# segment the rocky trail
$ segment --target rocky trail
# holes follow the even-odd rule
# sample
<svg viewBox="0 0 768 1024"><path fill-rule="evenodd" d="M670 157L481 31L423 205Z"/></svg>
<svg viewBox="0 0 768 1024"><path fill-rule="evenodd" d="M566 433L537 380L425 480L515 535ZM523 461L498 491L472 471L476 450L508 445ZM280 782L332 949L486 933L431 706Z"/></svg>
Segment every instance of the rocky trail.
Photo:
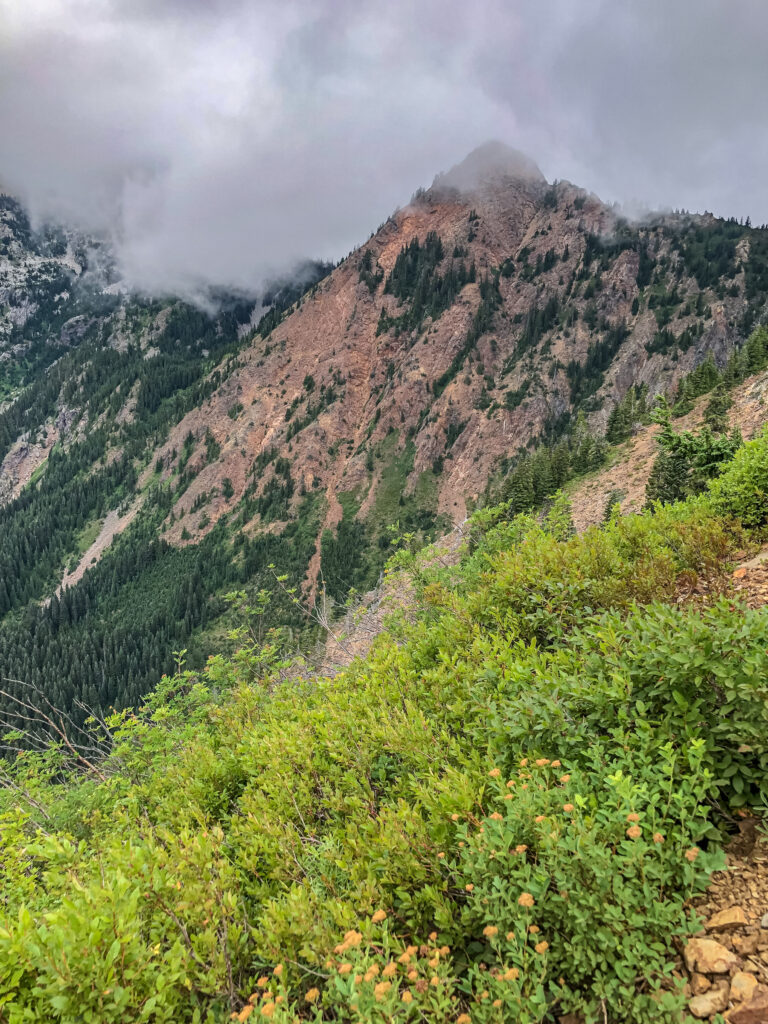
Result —
<svg viewBox="0 0 768 1024"><path fill-rule="evenodd" d="M737 813L735 823L737 830L726 851L726 870L714 874L707 892L692 903L704 923L704 928L680 950L678 977L684 978L689 1011L694 1018L715 1022L724 1020L730 1024L768 1024L768 823L745 812ZM732 575L733 589L750 608L757 609L768 605L768 550L767 546L736 568Z"/></svg>
<svg viewBox="0 0 768 1024"><path fill-rule="evenodd" d="M739 832L731 842L726 856L727 869L714 874L708 891L693 903L705 927L682 948L679 963L679 976L685 978L689 1012L697 1019L715 1021L724 1019L729 1024L765 1024L768 1020L768 846L765 835L765 823L746 815L739 823Z"/></svg>

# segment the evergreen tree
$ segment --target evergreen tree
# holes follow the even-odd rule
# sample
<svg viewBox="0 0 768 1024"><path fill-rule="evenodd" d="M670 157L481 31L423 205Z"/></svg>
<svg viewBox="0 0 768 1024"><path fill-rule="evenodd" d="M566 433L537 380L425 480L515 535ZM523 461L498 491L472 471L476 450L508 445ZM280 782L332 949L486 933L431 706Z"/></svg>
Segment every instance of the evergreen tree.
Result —
<svg viewBox="0 0 768 1024"><path fill-rule="evenodd" d="M714 433L725 433L728 428L728 412L733 403L725 385L721 382L715 388L704 412L704 422Z"/></svg>

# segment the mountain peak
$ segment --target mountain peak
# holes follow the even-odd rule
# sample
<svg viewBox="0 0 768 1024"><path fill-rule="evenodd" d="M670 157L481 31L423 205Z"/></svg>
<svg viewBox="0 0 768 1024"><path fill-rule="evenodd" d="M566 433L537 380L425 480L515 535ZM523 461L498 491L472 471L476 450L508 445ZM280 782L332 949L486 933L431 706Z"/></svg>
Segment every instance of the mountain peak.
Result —
<svg viewBox="0 0 768 1024"><path fill-rule="evenodd" d="M498 140L491 140L475 148L459 163L445 173L437 175L433 183L433 188L454 188L464 192L472 192L484 185L495 184L506 180L545 183L546 179L535 162L525 154Z"/></svg>

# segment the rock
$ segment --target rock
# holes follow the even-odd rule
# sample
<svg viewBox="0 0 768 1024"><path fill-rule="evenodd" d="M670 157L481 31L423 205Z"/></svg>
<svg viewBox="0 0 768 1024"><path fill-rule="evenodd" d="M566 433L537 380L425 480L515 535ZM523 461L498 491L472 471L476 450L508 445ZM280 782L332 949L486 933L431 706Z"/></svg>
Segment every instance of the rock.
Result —
<svg viewBox="0 0 768 1024"><path fill-rule="evenodd" d="M763 929L768 929L768 912L762 916L760 923L760 927Z"/></svg>
<svg viewBox="0 0 768 1024"><path fill-rule="evenodd" d="M694 938L689 941L684 950L684 956L689 972L697 971L706 974L723 974L741 966L738 957L719 942L709 939Z"/></svg>
<svg viewBox="0 0 768 1024"><path fill-rule="evenodd" d="M758 984L749 1000L741 1003L729 1013L727 1019L730 1024L766 1024L768 1020L768 987Z"/></svg>
<svg viewBox="0 0 768 1024"><path fill-rule="evenodd" d="M692 995L696 996L701 995L708 991L712 987L712 983L704 974L694 973L691 978L690 985Z"/></svg>
<svg viewBox="0 0 768 1024"><path fill-rule="evenodd" d="M748 925L747 917L743 909L737 905L720 911L712 916L706 923L706 931L729 930Z"/></svg>
<svg viewBox="0 0 768 1024"><path fill-rule="evenodd" d="M749 1000L758 984L757 979L754 975L739 970L731 979L731 999L735 1002L741 1002Z"/></svg>
<svg viewBox="0 0 768 1024"><path fill-rule="evenodd" d="M748 956L753 954L758 950L759 937L757 933L743 936L735 936L733 940L734 947L739 954L743 956Z"/></svg>
<svg viewBox="0 0 768 1024"><path fill-rule="evenodd" d="M699 1019L705 1019L711 1017L727 1008L729 1001L729 987L727 982L721 981L709 991L703 994L695 996L688 1003L689 1009L692 1015Z"/></svg>

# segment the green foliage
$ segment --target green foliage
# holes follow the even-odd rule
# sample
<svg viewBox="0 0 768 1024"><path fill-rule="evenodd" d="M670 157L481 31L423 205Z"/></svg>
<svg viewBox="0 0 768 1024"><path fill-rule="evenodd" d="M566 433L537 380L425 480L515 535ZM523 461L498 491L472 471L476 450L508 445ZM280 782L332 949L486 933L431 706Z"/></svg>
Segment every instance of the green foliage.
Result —
<svg viewBox="0 0 768 1024"><path fill-rule="evenodd" d="M732 462L718 478L712 481L709 488L714 507L722 514L733 516L749 527L761 527L768 523L768 431L764 430L760 436L744 445L735 455Z"/></svg>
<svg viewBox="0 0 768 1024"><path fill-rule="evenodd" d="M735 256L736 243L744 233L744 228L733 219L714 222L706 225L691 223L681 234L678 244L680 255L686 268L695 279L700 289L711 287L724 277L732 277L736 271L734 260Z"/></svg>
<svg viewBox="0 0 768 1024"><path fill-rule="evenodd" d="M628 336L628 329L624 321L612 325L603 320L599 329L603 337L589 345L585 361L581 363L574 360L570 361L566 369L570 384L571 401L576 407L598 390L603 381L605 372L619 349Z"/></svg>
<svg viewBox="0 0 768 1024"><path fill-rule="evenodd" d="M556 444L541 444L531 453L525 452L515 462L494 494L495 499L508 502L510 511L514 514L529 511L540 506L574 476L598 469L605 461L606 446L603 440L592 435L587 426L584 416L580 414L569 433Z"/></svg>
<svg viewBox="0 0 768 1024"><path fill-rule="evenodd" d="M648 416L648 386L644 384L639 386L635 385L631 386L622 400L615 405L609 416L605 436L607 441L611 444L618 444L628 439L631 435L636 423L646 421Z"/></svg>
<svg viewBox="0 0 768 1024"><path fill-rule="evenodd" d="M453 358L449 366L443 374L433 382L433 393L437 396L441 395L450 382L455 378L479 339L491 329L495 312L501 303L501 297L497 277L493 275L487 275L480 282L479 288L481 300L463 344Z"/></svg>
<svg viewBox="0 0 768 1024"><path fill-rule="evenodd" d="M443 244L439 236L432 231L427 234L423 244L416 238L402 248L386 281L384 291L407 303L409 309L395 317L389 317L383 308L376 333L382 333L394 326L398 331L418 329L427 315L435 320L452 305L460 291L466 284L475 280L476 271L473 263L468 266L451 258L443 274L438 269L443 262L445 254Z"/></svg>
<svg viewBox="0 0 768 1024"><path fill-rule="evenodd" d="M661 430L656 439L659 452L650 473L646 488L646 499L648 506L656 501L671 502L704 492L708 483L722 471L724 465L732 459L742 444L741 436L736 430L729 436L722 434L714 434L709 425L705 425L697 434L687 431L677 435L672 428L669 408L665 401L661 399L655 413L655 420L661 424Z"/></svg>
<svg viewBox="0 0 768 1024"><path fill-rule="evenodd" d="M368 658L333 679L307 679L286 659L287 635L272 628L269 593L231 595L246 617L234 656L212 658L198 674L178 666L143 707L111 717L97 775L64 776L57 749L25 756L9 767L16 787L0 813L5 906L0 924L0 995L11 1021L218 1021L251 1005L276 1020L401 1020L544 1021L568 1012L646 1024L679 1019L683 998L674 981L672 939L698 927L686 903L721 863L714 806L760 803L768 776L768 628L763 617L724 600L700 613L675 602L680 576L727 574L727 559L745 540L703 500L618 519L574 537L566 501L558 498L542 524L503 508L482 510L470 524L472 549L457 568L403 550L397 564L411 566L422 609L414 622L395 621ZM745 464L763 456L747 445ZM289 608L297 592L285 581Z"/></svg>
<svg viewBox="0 0 768 1024"><path fill-rule="evenodd" d="M723 382L717 384L704 411L704 423L715 433L724 433L728 427L728 413L733 404L732 400Z"/></svg>
<svg viewBox="0 0 768 1024"><path fill-rule="evenodd" d="M375 270L373 264L373 256L370 249L365 249L360 262L359 280L365 283L368 288L371 295L373 295L384 276L383 270L377 260Z"/></svg>

